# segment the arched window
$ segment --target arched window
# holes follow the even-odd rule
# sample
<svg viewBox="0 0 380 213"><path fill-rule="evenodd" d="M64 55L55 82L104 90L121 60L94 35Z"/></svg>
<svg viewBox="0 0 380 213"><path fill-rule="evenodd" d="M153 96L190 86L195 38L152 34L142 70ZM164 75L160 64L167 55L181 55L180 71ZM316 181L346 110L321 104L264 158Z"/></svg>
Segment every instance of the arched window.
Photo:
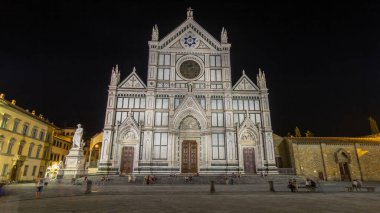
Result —
<svg viewBox="0 0 380 213"><path fill-rule="evenodd" d="M0 155L2 153L4 142L4 136L2 135L0 135Z"/></svg>
<svg viewBox="0 0 380 213"><path fill-rule="evenodd" d="M23 148L25 144L25 141L21 141L19 147L17 154L20 155L22 155Z"/></svg>
<svg viewBox="0 0 380 213"><path fill-rule="evenodd" d="M29 147L28 153L28 157L31 157L34 146L34 143L31 143Z"/></svg>
<svg viewBox="0 0 380 213"><path fill-rule="evenodd" d="M9 141L8 149L7 150L7 154L11 154L12 153L12 149L14 144L16 140L13 138Z"/></svg>
<svg viewBox="0 0 380 213"><path fill-rule="evenodd" d="M38 145L36 154L36 158L39 158L39 156L42 146L40 145Z"/></svg>

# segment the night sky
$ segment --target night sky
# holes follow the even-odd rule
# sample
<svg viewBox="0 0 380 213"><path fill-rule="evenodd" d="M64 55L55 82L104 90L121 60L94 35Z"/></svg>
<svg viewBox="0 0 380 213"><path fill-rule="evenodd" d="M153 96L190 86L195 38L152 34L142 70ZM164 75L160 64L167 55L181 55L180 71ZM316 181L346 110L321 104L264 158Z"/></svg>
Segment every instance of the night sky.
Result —
<svg viewBox="0 0 380 213"><path fill-rule="evenodd" d="M161 38L173 30L186 19L186 10L190 5L194 10L194 19L219 41L222 27L227 28L231 51L232 71L234 83L241 75L242 69L255 83L258 68L265 70L270 96L270 104L273 129L276 134L285 135L297 126L304 132L309 129L317 136L358 136L370 134L368 116L372 116L380 123L380 4L360 1L339 3L314 1L307 2L263 1L252 5L234 0L229 2L216 1L206 5L200 1L156 1L148 2L143 0L131 2L119 1L56 1L44 2L0 1L0 92L6 93L6 100L16 99L19 106L26 109L34 109L59 126L74 126L79 122L83 124L86 136L89 137L103 129L107 92L112 66L119 64L123 80L130 72L135 65L139 76L146 81L148 50L147 41L151 39L151 31L154 24L158 25Z"/></svg>

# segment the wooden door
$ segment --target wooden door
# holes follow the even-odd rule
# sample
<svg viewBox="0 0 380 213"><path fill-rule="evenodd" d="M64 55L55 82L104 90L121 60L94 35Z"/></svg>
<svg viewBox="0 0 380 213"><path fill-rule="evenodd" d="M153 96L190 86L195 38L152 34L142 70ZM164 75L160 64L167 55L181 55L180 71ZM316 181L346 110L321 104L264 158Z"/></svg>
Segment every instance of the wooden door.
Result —
<svg viewBox="0 0 380 213"><path fill-rule="evenodd" d="M125 174L132 173L133 171L133 165L134 151L134 147L123 147L122 152L121 159L121 163L120 170L121 174Z"/></svg>
<svg viewBox="0 0 380 213"><path fill-rule="evenodd" d="M196 173L198 172L197 167L197 145L196 141L183 141L182 146L182 164L181 171L183 173Z"/></svg>
<svg viewBox="0 0 380 213"><path fill-rule="evenodd" d="M255 162L255 157L254 148L243 148L243 153L244 165L244 169L245 173L256 173Z"/></svg>

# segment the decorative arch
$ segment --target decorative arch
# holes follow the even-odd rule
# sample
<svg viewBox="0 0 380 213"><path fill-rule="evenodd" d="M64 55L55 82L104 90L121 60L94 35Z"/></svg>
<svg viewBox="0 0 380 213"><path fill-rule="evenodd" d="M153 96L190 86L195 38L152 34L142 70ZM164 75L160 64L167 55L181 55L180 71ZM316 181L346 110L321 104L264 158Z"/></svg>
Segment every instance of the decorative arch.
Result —
<svg viewBox="0 0 380 213"><path fill-rule="evenodd" d="M183 130L197 130L201 129L201 127L199 121L191 115L190 115L186 117L182 120L180 125L179 128Z"/></svg>
<svg viewBox="0 0 380 213"><path fill-rule="evenodd" d="M133 118L133 117L128 116L123 122L120 126L118 132L118 141L135 140L139 140L140 130L137 123L136 122ZM129 114L131 114L130 112Z"/></svg>
<svg viewBox="0 0 380 213"><path fill-rule="evenodd" d="M259 135L259 131L258 127L252 122L252 120L248 117L247 116L241 125L238 134L239 142L247 142L249 141L255 143L252 145L256 145L259 143L260 139Z"/></svg>
<svg viewBox="0 0 380 213"><path fill-rule="evenodd" d="M186 118L191 117L196 120L198 125L199 125L200 129L207 129L207 121L205 117L198 111L193 109L194 108L187 108L176 115L173 120L174 128L175 129L179 129L181 125L183 120Z"/></svg>

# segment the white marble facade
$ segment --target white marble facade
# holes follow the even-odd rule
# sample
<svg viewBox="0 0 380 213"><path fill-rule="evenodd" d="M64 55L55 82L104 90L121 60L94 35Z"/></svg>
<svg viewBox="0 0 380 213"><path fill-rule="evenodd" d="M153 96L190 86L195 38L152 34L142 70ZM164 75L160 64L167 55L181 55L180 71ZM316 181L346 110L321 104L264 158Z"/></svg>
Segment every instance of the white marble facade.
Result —
<svg viewBox="0 0 380 213"><path fill-rule="evenodd" d="M130 173L141 174L152 173L161 174L198 172L202 174L224 174L228 172L257 173L263 171L276 172L268 94L264 72L259 70L256 84L243 72L239 80L233 86L231 81L230 50L226 29L222 29L220 41L216 39L201 27L194 19L192 10L188 8L186 20L165 37L160 37L158 27L154 26L152 32L152 40L148 41L149 51L147 82L141 80L134 69L125 80L120 81L120 72L117 66L113 68L109 87L104 129L103 143L98 171L109 174Z"/></svg>

